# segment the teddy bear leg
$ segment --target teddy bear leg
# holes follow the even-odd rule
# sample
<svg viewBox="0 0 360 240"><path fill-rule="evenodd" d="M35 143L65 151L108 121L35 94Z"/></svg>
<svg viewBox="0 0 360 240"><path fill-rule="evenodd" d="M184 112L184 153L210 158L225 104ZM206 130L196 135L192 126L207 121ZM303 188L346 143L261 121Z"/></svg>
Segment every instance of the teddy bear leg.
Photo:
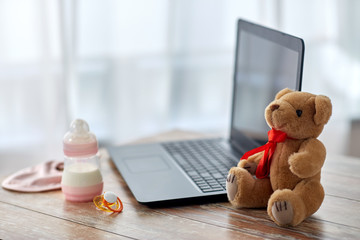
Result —
<svg viewBox="0 0 360 240"><path fill-rule="evenodd" d="M226 186L228 195L228 198L232 205L239 207L257 208L266 207L269 198L273 192L269 178L261 179L256 179L246 170L242 168L238 167L234 167L230 169L229 174L227 178Z"/></svg>
<svg viewBox="0 0 360 240"><path fill-rule="evenodd" d="M271 218L275 221L275 223L281 226L292 225L290 226L295 226L299 224L306 218L310 216L318 210L324 198L324 191L322 186L319 181L309 181L303 180L296 186L294 190L285 189L281 190L276 190L272 195L269 200L268 207L268 213Z"/></svg>

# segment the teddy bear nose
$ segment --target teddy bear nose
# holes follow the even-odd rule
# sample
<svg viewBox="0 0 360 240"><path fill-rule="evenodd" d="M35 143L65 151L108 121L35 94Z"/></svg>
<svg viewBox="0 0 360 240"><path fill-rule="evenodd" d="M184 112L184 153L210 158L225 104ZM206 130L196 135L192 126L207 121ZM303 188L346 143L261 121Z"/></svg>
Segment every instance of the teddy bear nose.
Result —
<svg viewBox="0 0 360 240"><path fill-rule="evenodd" d="M278 104L274 104L270 106L271 111L274 111L280 107Z"/></svg>

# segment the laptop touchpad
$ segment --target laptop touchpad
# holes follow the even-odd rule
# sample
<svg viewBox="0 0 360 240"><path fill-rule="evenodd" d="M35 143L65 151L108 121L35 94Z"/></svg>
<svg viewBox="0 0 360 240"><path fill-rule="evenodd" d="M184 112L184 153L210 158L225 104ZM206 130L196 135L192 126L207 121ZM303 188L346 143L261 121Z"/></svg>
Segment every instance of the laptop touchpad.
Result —
<svg viewBox="0 0 360 240"><path fill-rule="evenodd" d="M154 155L150 156L138 157L128 158L124 159L124 162L127 167L131 173L141 173L159 171L164 171L170 169L170 167L162 157L158 155Z"/></svg>

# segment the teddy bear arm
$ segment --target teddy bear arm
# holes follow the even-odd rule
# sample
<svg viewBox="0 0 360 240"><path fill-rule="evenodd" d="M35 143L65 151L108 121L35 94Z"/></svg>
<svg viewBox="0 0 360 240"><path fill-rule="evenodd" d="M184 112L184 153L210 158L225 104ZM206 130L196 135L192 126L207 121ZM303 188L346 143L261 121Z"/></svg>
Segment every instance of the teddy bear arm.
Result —
<svg viewBox="0 0 360 240"><path fill-rule="evenodd" d="M246 169L246 170L252 174L255 174L257 166L263 155L263 152L259 152L247 158L249 159L240 160L238 164L238 167Z"/></svg>
<svg viewBox="0 0 360 240"><path fill-rule="evenodd" d="M296 175L301 178L306 178L311 177L319 173L322 167L325 160L326 154L326 150L323 144L319 140L315 139L310 139L303 142L300 147L298 152L295 153L290 156L288 161L290 166L290 170Z"/></svg>

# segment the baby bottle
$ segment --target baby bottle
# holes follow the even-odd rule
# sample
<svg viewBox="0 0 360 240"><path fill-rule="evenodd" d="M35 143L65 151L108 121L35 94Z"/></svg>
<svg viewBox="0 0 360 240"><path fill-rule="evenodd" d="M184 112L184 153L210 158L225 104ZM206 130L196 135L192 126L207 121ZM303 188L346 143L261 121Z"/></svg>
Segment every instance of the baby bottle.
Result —
<svg viewBox="0 0 360 240"><path fill-rule="evenodd" d="M100 170L100 164L98 154L98 145L96 137L93 133L89 132L89 126L84 120L76 119L70 125L70 130L65 135L63 139L64 163L64 169L61 184L64 195L66 200L77 202L85 202L92 201L93 197L102 193L103 187L103 182Z"/></svg>

